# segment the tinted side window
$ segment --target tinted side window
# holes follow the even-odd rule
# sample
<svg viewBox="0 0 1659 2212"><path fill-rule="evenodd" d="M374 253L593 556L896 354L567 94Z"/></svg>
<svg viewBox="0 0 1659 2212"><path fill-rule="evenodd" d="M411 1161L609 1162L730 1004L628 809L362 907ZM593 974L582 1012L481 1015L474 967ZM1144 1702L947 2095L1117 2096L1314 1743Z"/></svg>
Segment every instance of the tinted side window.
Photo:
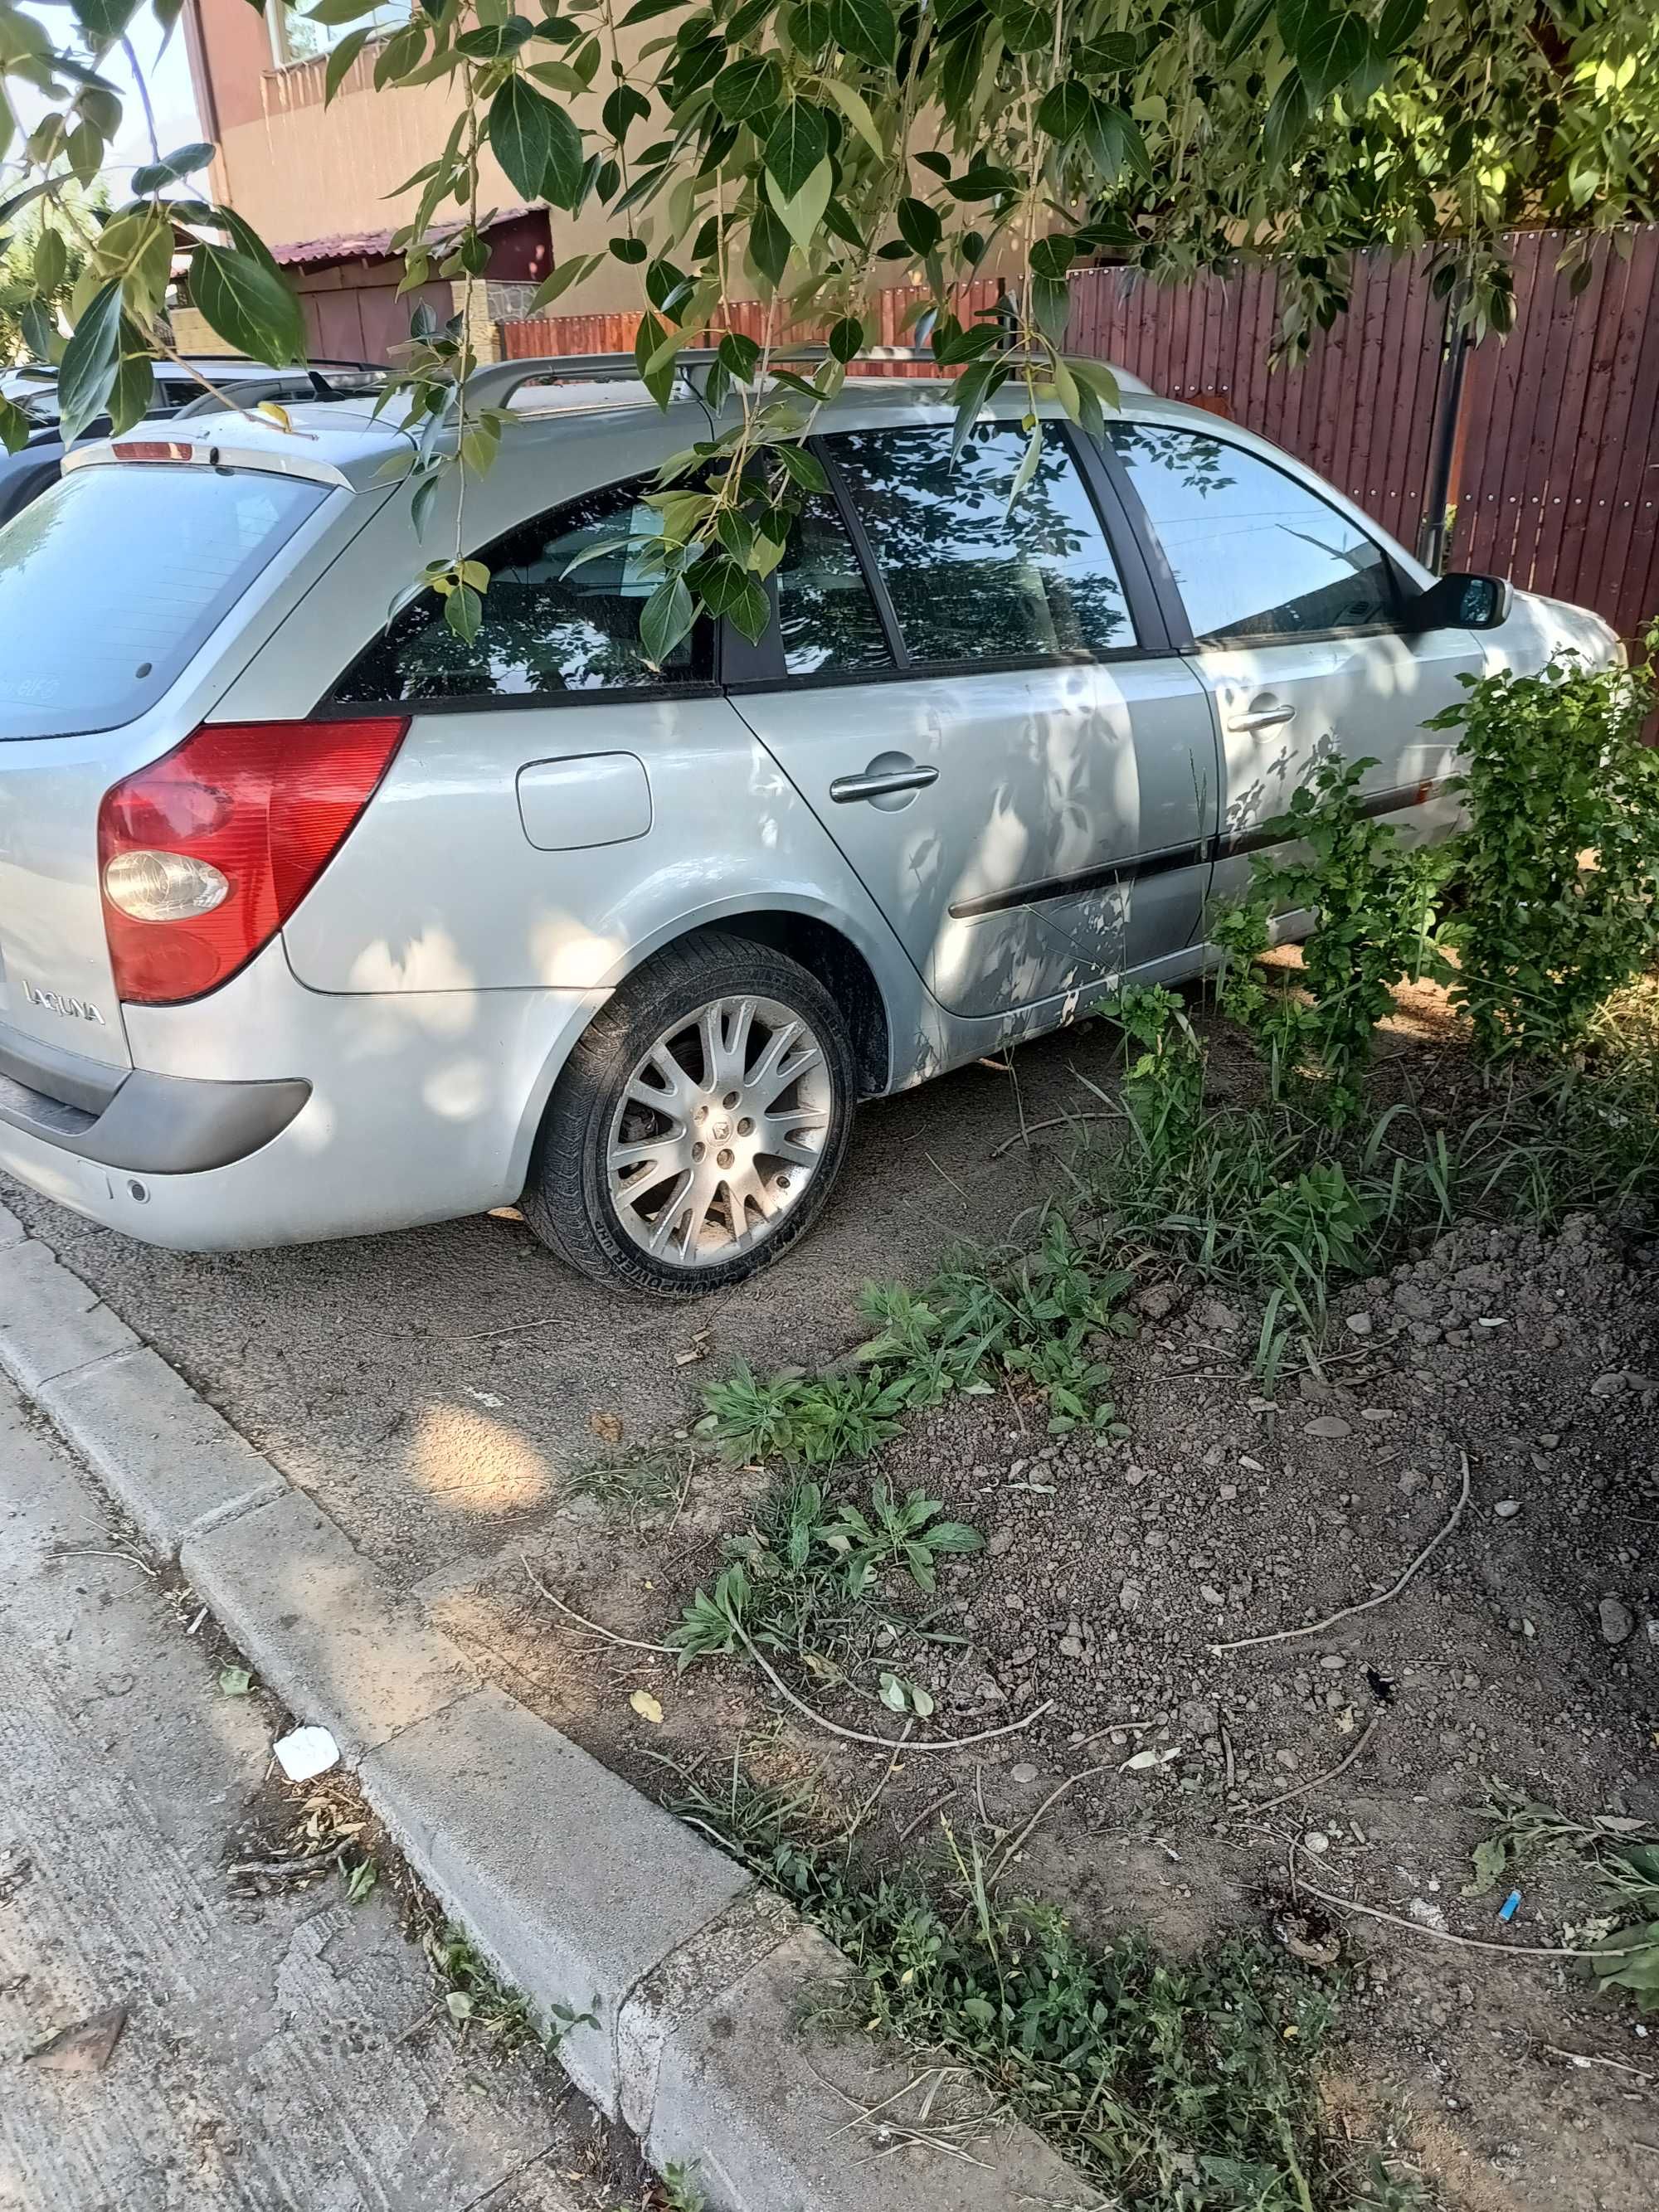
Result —
<svg viewBox="0 0 1659 2212"><path fill-rule="evenodd" d="M948 427L843 433L827 440L826 447L842 470L890 592L908 654L915 664L1021 657L1127 647L1136 641L1118 574L1087 490L1057 424L1046 424L1038 467L1010 511L1009 495L1028 441L1018 424L979 423L953 465Z"/></svg>
<svg viewBox="0 0 1659 2212"><path fill-rule="evenodd" d="M585 495L506 534L477 554L491 572L480 629L470 642L447 628L441 600L426 592L398 613L341 678L331 696L341 704L384 703L447 698L533 697L708 680L712 673L711 624L702 621L659 670L648 664L639 641L640 615L658 580L645 570L637 539L654 526L654 514L637 504L651 480L641 477ZM572 572L572 561L593 553Z"/></svg>
<svg viewBox="0 0 1659 2212"><path fill-rule="evenodd" d="M891 666L891 656L872 597L849 536L833 498L820 494L809 498L790 532L784 556L776 571L778 611L786 669L790 675Z"/></svg>
<svg viewBox="0 0 1659 2212"><path fill-rule="evenodd" d="M1342 629L1392 623L1397 613L1392 573L1380 548L1340 513L1290 475L1225 441L1197 432L1117 422L1110 434L1161 543L1184 600L1194 633L1200 640L1282 638Z"/></svg>

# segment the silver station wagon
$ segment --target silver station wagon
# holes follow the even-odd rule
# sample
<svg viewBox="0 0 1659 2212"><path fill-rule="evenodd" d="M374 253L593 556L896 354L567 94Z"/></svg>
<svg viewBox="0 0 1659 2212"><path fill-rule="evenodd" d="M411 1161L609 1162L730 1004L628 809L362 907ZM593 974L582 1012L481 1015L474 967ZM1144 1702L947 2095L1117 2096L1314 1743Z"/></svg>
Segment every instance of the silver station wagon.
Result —
<svg viewBox="0 0 1659 2212"><path fill-rule="evenodd" d="M1127 379L1102 443L1049 421L1036 477L1010 512L1006 496L1025 443L1014 395L989 407L952 465L948 387L861 377L819 416L811 447L825 471L769 584L775 615L759 643L704 623L658 668L641 651L638 617L653 584L624 541L660 462L708 430L690 382L662 412L617 362L514 363L480 372L477 395L514 411L495 468L465 490L465 539L494 575L477 638L458 638L429 593L387 613L428 556L387 460L411 448L404 430L353 401L295 408L292 430L228 414L190 416L70 453L63 481L0 532L0 1170L132 1237L185 1249L233 1249L388 1231L517 1201L550 1247L589 1273L667 1295L723 1286L780 1255L829 1200L856 1106L1068 1020L1121 978L1172 981L1206 967L1206 908L1228 896L1322 746L1373 757L1371 804L1418 837L1450 826L1449 739L1421 725L1484 670L1616 649L1599 617L1476 577L1435 578L1340 495L1259 439Z"/></svg>

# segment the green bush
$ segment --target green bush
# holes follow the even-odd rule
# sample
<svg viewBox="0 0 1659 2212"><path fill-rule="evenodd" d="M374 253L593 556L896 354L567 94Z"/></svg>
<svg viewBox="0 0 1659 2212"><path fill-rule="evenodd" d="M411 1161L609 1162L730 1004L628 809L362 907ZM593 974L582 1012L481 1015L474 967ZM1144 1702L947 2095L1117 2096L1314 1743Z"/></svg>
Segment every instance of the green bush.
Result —
<svg viewBox="0 0 1659 2212"><path fill-rule="evenodd" d="M1362 1110L1364 1076L1374 1053L1376 1026L1392 1010L1392 987L1437 964L1431 938L1434 902L1448 864L1439 850L1401 848L1395 828L1364 812L1358 787L1374 759L1328 756L1294 795L1288 811L1267 825L1269 833L1304 848L1288 858L1276 853L1255 857L1250 896L1242 905L1217 917L1211 933L1230 955L1219 998L1223 1011L1245 1028L1270 1060L1277 1096L1291 1077L1305 1082L1324 1119L1340 1127ZM1272 914L1310 908L1314 925L1302 948L1301 995L1270 989L1253 963L1267 945Z"/></svg>
<svg viewBox="0 0 1659 2212"><path fill-rule="evenodd" d="M1467 699L1437 715L1429 727L1461 729L1464 769L1454 787L1465 793L1472 822L1456 848L1460 908L1443 933L1460 957L1452 994L1471 1019L1475 1051L1491 1061L1515 1054L1558 1058L1580 1048L1603 1001L1637 975L1659 947L1659 754L1640 740L1659 692L1648 670L1593 669L1559 657L1540 675L1499 672L1471 684Z"/></svg>

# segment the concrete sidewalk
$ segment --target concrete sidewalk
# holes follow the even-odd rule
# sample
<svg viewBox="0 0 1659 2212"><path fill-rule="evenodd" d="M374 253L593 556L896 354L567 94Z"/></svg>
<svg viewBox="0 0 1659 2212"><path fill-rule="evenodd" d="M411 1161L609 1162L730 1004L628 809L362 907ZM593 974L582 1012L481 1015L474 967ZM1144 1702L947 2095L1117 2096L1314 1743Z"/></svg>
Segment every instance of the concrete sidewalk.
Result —
<svg viewBox="0 0 1659 2212"><path fill-rule="evenodd" d="M573 2179L602 2154L590 2111L558 2072L532 2057L496 2066L432 2021L433 1984L384 1891L352 1907L334 1878L299 1893L257 1899L234 1896L222 1869L268 1769L267 1728L256 1701L223 1695L203 1644L189 1641L159 1582L122 1543L99 1490L0 1381L0 2212L608 2212L623 2197ZM125 2031L102 2073L58 2073L27 2057L58 2030L115 2005L127 2008Z"/></svg>

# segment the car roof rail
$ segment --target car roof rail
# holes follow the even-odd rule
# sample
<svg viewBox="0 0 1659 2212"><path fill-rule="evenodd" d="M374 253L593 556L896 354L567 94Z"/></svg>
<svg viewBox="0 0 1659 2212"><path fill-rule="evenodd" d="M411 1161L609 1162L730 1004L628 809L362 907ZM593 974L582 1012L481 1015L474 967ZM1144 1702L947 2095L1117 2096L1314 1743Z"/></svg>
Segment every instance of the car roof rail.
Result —
<svg viewBox="0 0 1659 2212"><path fill-rule="evenodd" d="M620 351L603 354L535 356L477 365L467 378L467 398L481 405L504 406L526 383L575 383L643 381L635 354ZM858 362L925 364L943 377L948 374L927 346L879 345L864 349L857 357ZM783 368L820 363L830 356L823 344L791 344L771 349L770 362ZM711 369L720 358L716 347L684 348L675 358L674 371L695 392L690 372ZM1012 349L1000 357L1009 368L1048 367L1047 358ZM1148 391L1139 378L1113 364L1102 363L1111 368L1124 389Z"/></svg>

